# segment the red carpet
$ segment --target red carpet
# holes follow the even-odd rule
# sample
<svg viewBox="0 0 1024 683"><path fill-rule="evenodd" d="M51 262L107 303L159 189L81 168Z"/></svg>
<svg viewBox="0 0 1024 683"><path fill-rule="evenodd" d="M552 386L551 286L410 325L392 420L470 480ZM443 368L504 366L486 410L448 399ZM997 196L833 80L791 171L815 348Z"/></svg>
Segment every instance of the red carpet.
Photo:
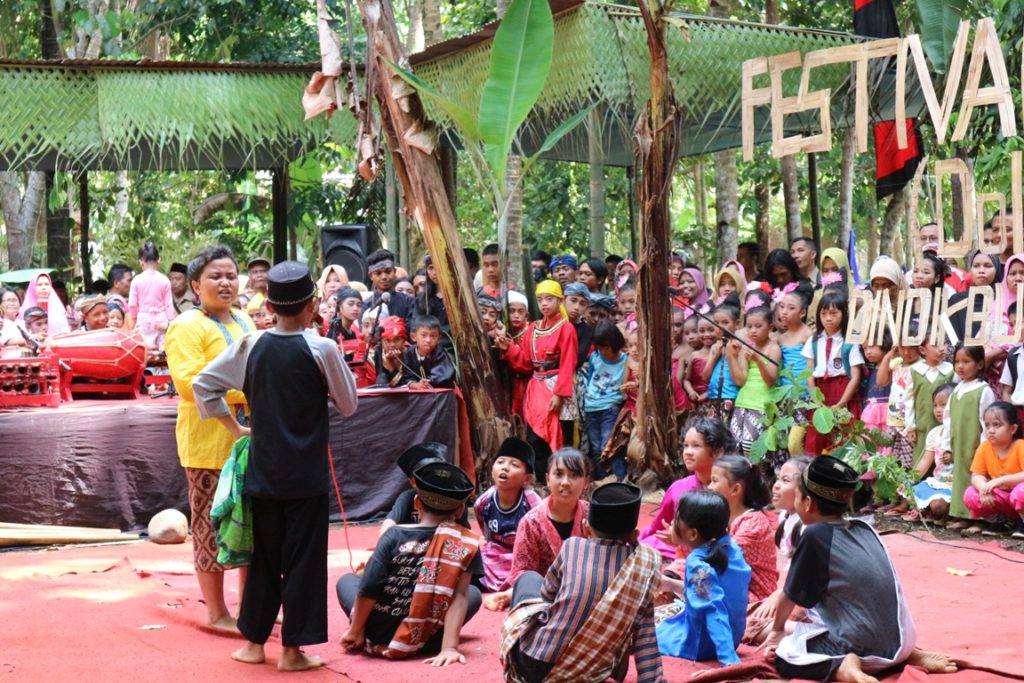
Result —
<svg viewBox="0 0 1024 683"><path fill-rule="evenodd" d="M160 546L144 542L133 544L0 553L0 619L4 625L0 639L0 674L10 681L60 681L281 680L272 665L281 647L275 637L268 645L269 665L253 666L232 662L228 654L242 642L205 633L196 626L206 615L191 571L191 545ZM1018 656L1017 634L1024 602L1020 588L1024 572L1009 560L1024 561L1023 555L1002 550L995 544L957 543L969 549L925 543L905 535L885 536L910 601L921 646L998 670L1024 672ZM333 581L350 569L342 530L331 530L330 643L309 650L328 659L328 669L301 674L307 680L389 683L427 677L432 681L500 681L497 635L502 616L482 610L464 629L463 649L467 665L431 670L419 660L392 663L343 653L336 643L348 623L333 597ZM968 671L938 677L908 670L886 680L906 682L930 680L955 682L1008 680L991 673ZM359 563L376 540L377 527L351 527L349 533ZM666 680L688 680L693 672L713 667L665 658ZM237 605L235 578L228 574L229 604ZM970 576L954 576L946 568L973 570ZM745 650L747 662L757 655Z"/></svg>

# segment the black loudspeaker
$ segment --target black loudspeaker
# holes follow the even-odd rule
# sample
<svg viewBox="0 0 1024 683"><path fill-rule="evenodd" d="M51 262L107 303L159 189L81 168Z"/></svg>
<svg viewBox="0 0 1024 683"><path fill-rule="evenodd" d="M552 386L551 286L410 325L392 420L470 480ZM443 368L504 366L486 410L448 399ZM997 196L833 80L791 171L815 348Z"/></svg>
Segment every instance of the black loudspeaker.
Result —
<svg viewBox="0 0 1024 683"><path fill-rule="evenodd" d="M365 282L368 274L366 260L368 253L368 242L370 227L364 224L335 224L322 228L322 250L324 266L331 265L338 265L343 267L351 281Z"/></svg>

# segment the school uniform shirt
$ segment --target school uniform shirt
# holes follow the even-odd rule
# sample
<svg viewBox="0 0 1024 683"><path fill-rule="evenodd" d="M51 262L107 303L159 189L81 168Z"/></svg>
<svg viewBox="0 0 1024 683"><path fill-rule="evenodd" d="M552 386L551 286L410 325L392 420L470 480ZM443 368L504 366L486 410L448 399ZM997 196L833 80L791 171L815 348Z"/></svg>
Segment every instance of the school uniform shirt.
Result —
<svg viewBox="0 0 1024 683"><path fill-rule="evenodd" d="M814 365L813 378L818 379L847 375L843 361L842 349L844 344L844 337L840 332L830 338L817 334L811 337L805 342L801 355ZM865 362L859 345L852 345L849 351L848 358L850 367L861 365Z"/></svg>
<svg viewBox="0 0 1024 683"><path fill-rule="evenodd" d="M587 412L597 412L620 407L624 400L624 396L620 390L625 375L627 354L621 353L619 359L614 362L609 362L598 350L590 354L584 398Z"/></svg>
<svg viewBox="0 0 1024 683"><path fill-rule="evenodd" d="M474 512L485 541L480 545L480 553L483 557L485 573L481 583L491 591L503 591L511 587L507 580L512 567L512 559L517 530L520 522L530 510L540 504L541 499L529 486L523 489L514 505L509 509L503 509L500 504L496 488L492 486L478 498L474 506Z"/></svg>
<svg viewBox="0 0 1024 683"><path fill-rule="evenodd" d="M365 637L371 643L380 645L389 643L399 626L408 614L424 555L434 536L437 527L423 526L400 526L389 528L379 540L373 554L365 567L359 589L359 596L372 599L376 602L365 626ZM484 571L481 556L478 552L470 563L469 572L475 576L482 576Z"/></svg>
<svg viewBox="0 0 1024 683"><path fill-rule="evenodd" d="M954 369L952 364L947 361L943 361L937 366L928 365L923 359L919 359L911 366L911 370L915 371L924 377L928 383L933 383L941 376L952 375ZM911 372L909 383L905 390L908 398L904 404L904 420L908 432L915 429L916 423L916 409L913 400L908 400L913 393L913 376Z"/></svg>
<svg viewBox="0 0 1024 683"><path fill-rule="evenodd" d="M0 347L5 346L13 340L24 340L23 331L25 335L29 334L22 320L11 320L4 318L0 318Z"/></svg>
<svg viewBox="0 0 1024 683"><path fill-rule="evenodd" d="M984 413L995 400L995 394L983 379L978 378L970 381L957 383L951 395L950 402L953 397L960 398L969 392L976 389L980 386L984 386L980 397L978 418L981 433L980 437L981 441L985 441ZM951 452L952 448L950 435L952 426L950 411L947 404L947 409L944 414L943 424L944 430L942 449Z"/></svg>
<svg viewBox="0 0 1024 683"><path fill-rule="evenodd" d="M336 343L309 330L291 333L271 329L248 334L231 345L203 370L192 383L200 415L206 419L232 415L224 396L231 388L242 388L249 402L252 417L250 453L243 489L245 495L260 498L289 500L326 495L330 488L328 457L329 417L328 397L343 417L353 414L357 406L355 379L343 359Z"/></svg>
<svg viewBox="0 0 1024 683"><path fill-rule="evenodd" d="M1003 367L1000 379L1001 384L1011 387L1011 391L1010 402L1016 406L1024 406L1024 346L1018 344L1010 353ZM1011 363L1015 363L1016 375L1016 383L1013 379L1014 375L1011 371Z"/></svg>
<svg viewBox="0 0 1024 683"><path fill-rule="evenodd" d="M889 427L901 430L905 428L905 417L908 403L910 403L910 410L913 411L913 404L909 401L910 375L910 367L903 365L902 358L895 357L890 360L891 377L887 423Z"/></svg>

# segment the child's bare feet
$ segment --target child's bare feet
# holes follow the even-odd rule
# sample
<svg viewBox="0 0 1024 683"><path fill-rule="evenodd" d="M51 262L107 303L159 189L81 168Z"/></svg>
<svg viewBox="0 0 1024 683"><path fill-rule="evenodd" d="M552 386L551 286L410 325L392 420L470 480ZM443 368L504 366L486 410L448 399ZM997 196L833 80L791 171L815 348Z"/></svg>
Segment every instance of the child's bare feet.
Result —
<svg viewBox="0 0 1024 683"><path fill-rule="evenodd" d="M322 658L304 654L298 647L293 647L285 646L282 651L277 663L278 670L282 672L291 672L304 671L324 666L325 662Z"/></svg>
<svg viewBox="0 0 1024 683"><path fill-rule="evenodd" d="M863 672L860 658L856 655L851 653L846 656L834 675L834 680L846 683L879 683L878 679Z"/></svg>
<svg viewBox="0 0 1024 683"><path fill-rule="evenodd" d="M915 647L905 663L923 668L930 673L952 673L957 671L957 665L946 655L922 650Z"/></svg>
<svg viewBox="0 0 1024 683"><path fill-rule="evenodd" d="M264 646L260 644L250 642L232 653L231 658L237 661L250 664L263 664L266 660Z"/></svg>
<svg viewBox="0 0 1024 683"><path fill-rule="evenodd" d="M240 634L237 624L237 620L228 614L226 614L218 618L207 620L206 630L225 635L236 636Z"/></svg>

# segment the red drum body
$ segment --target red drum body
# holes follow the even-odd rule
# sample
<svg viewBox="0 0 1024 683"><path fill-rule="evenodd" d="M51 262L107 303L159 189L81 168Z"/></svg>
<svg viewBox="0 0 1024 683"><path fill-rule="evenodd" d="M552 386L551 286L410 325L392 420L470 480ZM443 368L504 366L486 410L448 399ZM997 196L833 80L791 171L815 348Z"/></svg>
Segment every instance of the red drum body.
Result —
<svg viewBox="0 0 1024 683"><path fill-rule="evenodd" d="M54 335L51 339L51 348L54 354L71 368L73 376L109 380L135 376L146 363L146 348L142 335L136 331L127 331L115 328Z"/></svg>

